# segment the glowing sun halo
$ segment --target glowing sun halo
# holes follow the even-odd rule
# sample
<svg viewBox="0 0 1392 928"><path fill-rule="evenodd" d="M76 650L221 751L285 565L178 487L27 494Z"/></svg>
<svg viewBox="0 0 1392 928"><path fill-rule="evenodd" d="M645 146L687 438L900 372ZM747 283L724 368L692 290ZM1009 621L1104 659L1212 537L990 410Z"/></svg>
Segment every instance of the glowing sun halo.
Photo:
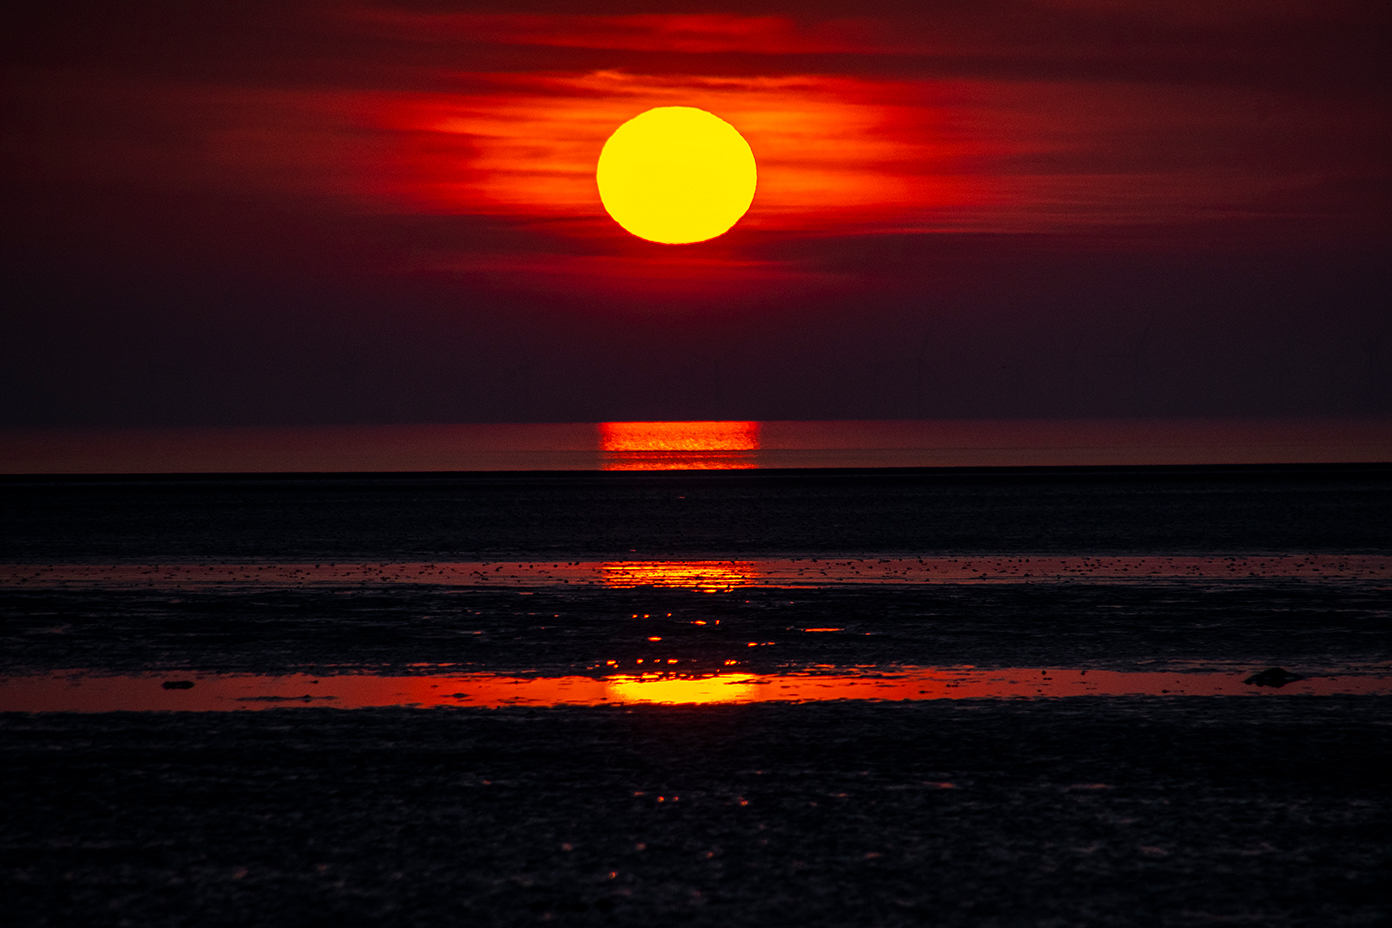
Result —
<svg viewBox="0 0 1392 928"><path fill-rule="evenodd" d="M604 208L624 229L639 237L659 243L682 244L704 241L723 234L743 216L752 202L756 185L756 165L750 146L733 126L708 112L694 107L673 106L650 109L620 125L605 143L598 160L596 179Z"/></svg>

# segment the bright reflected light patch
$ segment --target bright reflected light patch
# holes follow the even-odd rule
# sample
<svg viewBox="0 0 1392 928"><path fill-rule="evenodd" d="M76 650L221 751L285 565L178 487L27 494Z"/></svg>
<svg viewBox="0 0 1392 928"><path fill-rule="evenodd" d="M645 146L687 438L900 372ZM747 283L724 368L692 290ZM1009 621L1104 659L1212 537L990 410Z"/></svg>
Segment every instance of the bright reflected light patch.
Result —
<svg viewBox="0 0 1392 928"><path fill-rule="evenodd" d="M750 701L758 678L751 674L724 674L710 677L683 678L652 675L612 677L608 679L608 697L615 702L633 702L675 704L700 704Z"/></svg>
<svg viewBox="0 0 1392 928"><path fill-rule="evenodd" d="M646 586L683 588L711 592L755 584L760 575L754 562L734 561L624 561L604 563L603 568L603 581L606 586L617 588L630 588Z"/></svg>
<svg viewBox="0 0 1392 928"><path fill-rule="evenodd" d="M760 423L756 421L655 421L651 422L606 422L599 425L602 466L605 470L747 469L757 467L757 453L760 447Z"/></svg>
<svg viewBox="0 0 1392 928"><path fill-rule="evenodd" d="M605 452L638 452L645 451L690 452L738 451L757 450L759 446L759 423L755 421L655 421L651 422L608 422L600 424L602 447Z"/></svg>

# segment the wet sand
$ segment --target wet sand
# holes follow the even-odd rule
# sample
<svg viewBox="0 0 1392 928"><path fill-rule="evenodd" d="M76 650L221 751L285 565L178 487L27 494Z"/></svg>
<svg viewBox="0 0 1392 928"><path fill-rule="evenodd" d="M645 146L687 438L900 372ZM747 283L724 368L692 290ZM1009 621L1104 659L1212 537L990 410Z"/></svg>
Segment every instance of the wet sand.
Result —
<svg viewBox="0 0 1392 928"><path fill-rule="evenodd" d="M1161 671L1227 673L1238 679L1276 665L1310 677L1392 670L1388 583L1373 560L1290 558L1284 572L1253 576L1251 566L1231 557L1205 560L1210 576L1145 576L1128 559L1111 576L1019 577L892 583L867 574L872 563L887 570L907 567L864 558L861 578L789 585L753 577L738 587L699 564L665 560L649 584L633 585L638 562L619 562L607 581L560 583L551 575L509 579L506 570L483 582L426 582L405 568L360 563L327 579L285 578L269 567L230 579L205 579L237 568L221 565L130 567L123 571L70 566L24 583L0 584L0 676L23 676L70 669L112 674L174 673L410 676L440 673L557 677L669 672L693 677L732 672L767 675L922 667L1029 668L1144 673ZM1009 566L1028 570L1036 559L1021 557Z"/></svg>
<svg viewBox="0 0 1392 928"><path fill-rule="evenodd" d="M1042 925L1372 925L1388 920L1390 760L1392 488L1386 467L641 476L630 474L23 480L7 483L0 560L0 897L15 924L246 925ZM1276 689L1242 681L1278 664L1307 678Z"/></svg>
<svg viewBox="0 0 1392 928"><path fill-rule="evenodd" d="M1276 699L1144 698L1060 700L481 710L476 709L0 715L5 790L1 892L13 924L264 925L346 924L1031 925L1372 925L1387 916L1389 716L1386 699L1358 697Z"/></svg>

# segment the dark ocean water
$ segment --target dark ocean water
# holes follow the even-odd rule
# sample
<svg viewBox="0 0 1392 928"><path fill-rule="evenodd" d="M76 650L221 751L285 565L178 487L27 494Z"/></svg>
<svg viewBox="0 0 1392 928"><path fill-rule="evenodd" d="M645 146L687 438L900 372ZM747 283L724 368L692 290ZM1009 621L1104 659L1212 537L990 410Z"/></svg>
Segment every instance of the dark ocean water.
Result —
<svg viewBox="0 0 1392 928"><path fill-rule="evenodd" d="M1045 469L1019 470L117 478L10 478L1 484L0 562L13 565L0 593L0 667L16 673L68 668L195 670L214 672L410 672L441 663L476 672L562 674L595 673L673 659L675 672L712 673L737 661L742 672L775 673L810 667L888 667L900 665L1051 666L1120 669L1294 664L1312 671L1367 670L1392 658L1386 555L1392 555L1392 469L1367 466ZM504 562L549 566L594 560L611 574L627 566L638 571L632 584L432 579L424 565ZM1002 566L1040 557L1244 559L1242 571L1126 573L1136 565L1049 579ZM949 566L974 557L993 582L941 581L896 585L861 579L860 565L886 558L929 558ZM760 566L789 558L842 558L838 581L789 586L760 578ZM190 585L130 574L133 565L245 565L234 581ZM15 580L17 568L87 564L94 581ZM255 569L268 563L304 566L273 580ZM1297 570L1299 556L1321 556L1327 567ZM1340 570L1339 556L1363 558L1364 570ZM125 566L124 580L104 579L103 566ZM347 581L345 564L376 565ZM672 565L690 567L696 578L670 578ZM713 559L738 562L731 568L696 567Z"/></svg>
<svg viewBox="0 0 1392 928"><path fill-rule="evenodd" d="M518 474L5 478L0 484L0 562L221 559L364 560L739 556L832 553L854 556L943 553L1220 554L1263 552L1392 553L1392 468L1379 465L1079 468L845 471L614 472Z"/></svg>

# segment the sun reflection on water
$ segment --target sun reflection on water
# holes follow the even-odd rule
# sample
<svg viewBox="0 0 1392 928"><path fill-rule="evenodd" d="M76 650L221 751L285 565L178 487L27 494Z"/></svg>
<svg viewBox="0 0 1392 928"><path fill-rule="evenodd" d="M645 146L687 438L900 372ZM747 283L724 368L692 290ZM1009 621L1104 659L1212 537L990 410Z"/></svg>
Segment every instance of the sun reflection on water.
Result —
<svg viewBox="0 0 1392 928"><path fill-rule="evenodd" d="M724 674L710 677L667 677L659 675L620 676L607 678L607 696L617 702L633 702L679 704L703 704L727 702L747 702L753 698L756 678L753 674Z"/></svg>
<svg viewBox="0 0 1392 928"><path fill-rule="evenodd" d="M618 561L601 564L601 574L604 585L614 588L631 588L645 586L681 588L707 592L715 592L753 584L761 577L756 563L744 561Z"/></svg>
<svg viewBox="0 0 1392 928"><path fill-rule="evenodd" d="M752 421L693 421L689 422L606 422L599 425L602 468L606 470L707 470L749 469L757 467L757 453L760 447L760 423Z"/></svg>

